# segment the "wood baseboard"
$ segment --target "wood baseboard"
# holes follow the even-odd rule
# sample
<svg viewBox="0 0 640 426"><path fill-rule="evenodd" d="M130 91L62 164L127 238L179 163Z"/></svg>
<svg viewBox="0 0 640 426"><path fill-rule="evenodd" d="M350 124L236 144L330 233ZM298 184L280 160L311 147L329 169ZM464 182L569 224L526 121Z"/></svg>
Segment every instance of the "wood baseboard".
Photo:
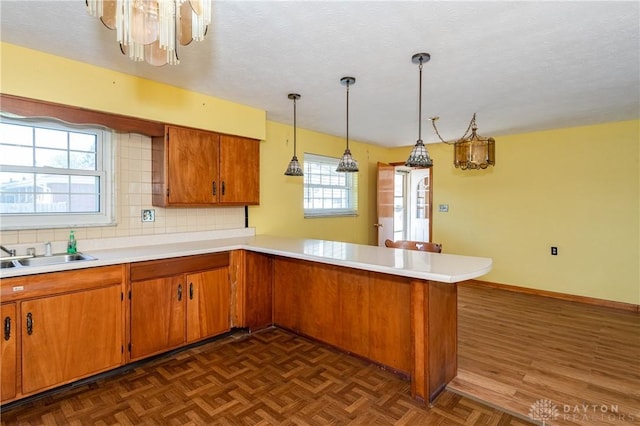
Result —
<svg viewBox="0 0 640 426"><path fill-rule="evenodd" d="M459 285L468 285L477 286L500 289L510 291L547 297L598 306L633 312L640 313L640 305L623 302L614 301L570 294L563 293L517 286L478 280L467 280L469 281L460 282Z"/></svg>

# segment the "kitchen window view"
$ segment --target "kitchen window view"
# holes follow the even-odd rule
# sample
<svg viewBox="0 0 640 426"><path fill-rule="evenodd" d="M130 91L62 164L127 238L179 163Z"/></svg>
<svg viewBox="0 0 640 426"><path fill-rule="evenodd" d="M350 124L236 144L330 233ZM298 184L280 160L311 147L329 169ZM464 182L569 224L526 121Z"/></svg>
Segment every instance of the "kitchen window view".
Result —
<svg viewBox="0 0 640 426"><path fill-rule="evenodd" d="M335 171L341 159L305 153L304 158L304 217L335 216L356 216L358 212L358 173L340 173Z"/></svg>
<svg viewBox="0 0 640 426"><path fill-rule="evenodd" d="M110 133L100 128L70 125L56 121L35 121L3 118L0 124L0 211L3 215L2 228L7 229L14 227L54 227L76 225L105 224L111 222L110 188L111 164Z"/></svg>

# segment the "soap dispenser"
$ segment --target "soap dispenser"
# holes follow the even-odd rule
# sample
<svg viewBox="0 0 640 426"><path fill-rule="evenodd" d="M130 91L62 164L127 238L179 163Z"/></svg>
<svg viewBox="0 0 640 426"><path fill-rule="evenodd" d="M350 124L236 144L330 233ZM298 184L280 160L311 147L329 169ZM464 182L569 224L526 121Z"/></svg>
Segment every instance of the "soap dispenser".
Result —
<svg viewBox="0 0 640 426"><path fill-rule="evenodd" d="M77 253L77 242L75 238L75 234L74 230L70 230L69 238L67 246L67 253L69 254L73 254Z"/></svg>

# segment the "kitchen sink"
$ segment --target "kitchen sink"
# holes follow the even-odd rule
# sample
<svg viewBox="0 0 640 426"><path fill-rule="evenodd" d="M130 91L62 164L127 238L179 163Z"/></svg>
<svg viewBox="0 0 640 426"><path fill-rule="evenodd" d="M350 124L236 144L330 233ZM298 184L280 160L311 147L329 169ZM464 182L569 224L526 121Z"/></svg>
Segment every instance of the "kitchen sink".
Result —
<svg viewBox="0 0 640 426"><path fill-rule="evenodd" d="M60 254L49 256L40 256L23 259L16 261L21 265L26 267L31 266L43 266L55 264L69 263L81 261L85 261L96 260L96 258L92 256L85 254L79 253L74 254Z"/></svg>
<svg viewBox="0 0 640 426"><path fill-rule="evenodd" d="M9 261L1 261L0 264L0 269L4 269L18 267L22 265L17 264L16 265L17 261L7 260Z"/></svg>

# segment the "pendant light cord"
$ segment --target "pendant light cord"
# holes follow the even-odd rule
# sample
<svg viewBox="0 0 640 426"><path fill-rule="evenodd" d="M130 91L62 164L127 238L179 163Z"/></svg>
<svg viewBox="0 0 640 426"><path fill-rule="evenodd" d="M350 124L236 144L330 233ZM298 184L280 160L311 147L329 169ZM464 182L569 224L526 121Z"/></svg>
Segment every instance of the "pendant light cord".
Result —
<svg viewBox="0 0 640 426"><path fill-rule="evenodd" d="M293 100L294 104L294 158L296 155L296 141L297 137L296 132L297 127L296 118L296 99L295 96Z"/></svg>
<svg viewBox="0 0 640 426"><path fill-rule="evenodd" d="M347 81L346 86L347 93L346 100L346 145L347 151L349 148L349 81Z"/></svg>
<svg viewBox="0 0 640 426"><path fill-rule="evenodd" d="M418 141L422 141L421 136L421 123L422 111L421 113L422 107L422 78L423 60L422 55L419 59L419 116L418 120L419 126L419 134Z"/></svg>

